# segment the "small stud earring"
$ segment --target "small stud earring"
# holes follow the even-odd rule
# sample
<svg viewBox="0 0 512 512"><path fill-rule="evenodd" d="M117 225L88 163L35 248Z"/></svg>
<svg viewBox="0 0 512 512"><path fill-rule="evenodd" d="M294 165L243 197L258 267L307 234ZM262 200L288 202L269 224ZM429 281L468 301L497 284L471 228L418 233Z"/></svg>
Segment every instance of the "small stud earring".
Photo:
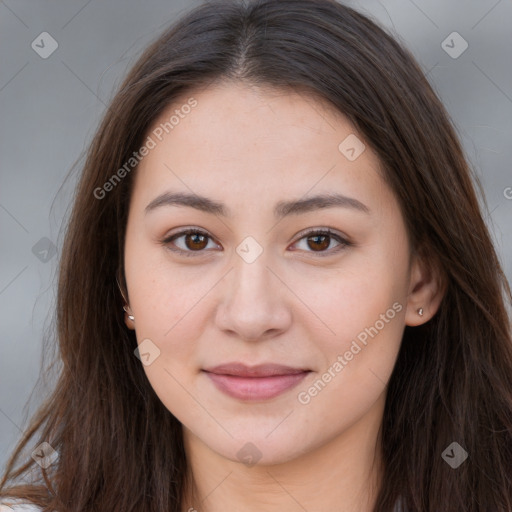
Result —
<svg viewBox="0 0 512 512"><path fill-rule="evenodd" d="M419 308L417 311L417 312L419 316L423 316L423 308Z"/></svg>
<svg viewBox="0 0 512 512"><path fill-rule="evenodd" d="M119 281L116 275L116 281L120 292L124 300L126 301L126 300L120 286ZM128 318L132 321L134 321L134 316L129 314L128 313ZM123 306L123 309L127 314L128 312L126 308L126 306L127 305Z"/></svg>
<svg viewBox="0 0 512 512"><path fill-rule="evenodd" d="M134 321L134 316L129 314L128 313L128 318L132 321ZM126 308L126 306L123 306L123 309L127 314L128 312Z"/></svg>

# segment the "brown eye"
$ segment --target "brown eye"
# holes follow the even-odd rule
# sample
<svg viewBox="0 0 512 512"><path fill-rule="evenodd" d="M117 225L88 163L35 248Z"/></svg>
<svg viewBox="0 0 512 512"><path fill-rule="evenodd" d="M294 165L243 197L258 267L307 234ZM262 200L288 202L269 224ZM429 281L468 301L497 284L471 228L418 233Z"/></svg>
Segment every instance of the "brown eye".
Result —
<svg viewBox="0 0 512 512"><path fill-rule="evenodd" d="M209 252L204 250L208 247L209 241L213 239L206 233L198 229L187 229L170 236L165 239L161 242L165 247L174 252L187 256L194 256Z"/></svg>
<svg viewBox="0 0 512 512"><path fill-rule="evenodd" d="M307 237L308 242L308 246L315 251L320 250L320 251L324 250L328 248L330 244L331 237L327 235L315 235Z"/></svg>
<svg viewBox="0 0 512 512"><path fill-rule="evenodd" d="M324 230L316 230L307 232L293 245L297 245L304 240L306 240L305 247L298 247L303 251L311 253L316 253L320 256L327 256L338 252L352 244L338 234L328 229ZM334 248L330 249L331 244L334 240L337 244Z"/></svg>
<svg viewBox="0 0 512 512"><path fill-rule="evenodd" d="M198 233L189 234L185 235L185 244L189 249L194 250L199 250L204 249L207 245L207 238L205 235Z"/></svg>

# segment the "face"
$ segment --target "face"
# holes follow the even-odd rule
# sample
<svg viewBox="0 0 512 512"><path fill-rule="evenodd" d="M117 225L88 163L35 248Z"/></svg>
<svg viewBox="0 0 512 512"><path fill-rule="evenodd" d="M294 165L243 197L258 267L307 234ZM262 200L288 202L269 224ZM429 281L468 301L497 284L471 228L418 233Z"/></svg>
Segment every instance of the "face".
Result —
<svg viewBox="0 0 512 512"><path fill-rule="evenodd" d="M125 268L130 310L141 354L145 354L144 370L158 398L183 425L184 431L221 456L236 462L251 456L261 464L285 462L321 447L344 434L369 415L382 410L385 387L394 366L410 304L411 282L410 252L404 222L395 197L382 178L377 157L363 139L345 117L312 98L287 91L271 91L226 82L184 97L167 109L148 133L153 146L137 168L130 205L125 248ZM219 369L217 374L205 371L231 363L245 364L245 375L233 376L237 368ZM265 377L250 367L272 365ZM182 194L181 201L172 200L171 194ZM325 203L326 195L339 198Z"/></svg>

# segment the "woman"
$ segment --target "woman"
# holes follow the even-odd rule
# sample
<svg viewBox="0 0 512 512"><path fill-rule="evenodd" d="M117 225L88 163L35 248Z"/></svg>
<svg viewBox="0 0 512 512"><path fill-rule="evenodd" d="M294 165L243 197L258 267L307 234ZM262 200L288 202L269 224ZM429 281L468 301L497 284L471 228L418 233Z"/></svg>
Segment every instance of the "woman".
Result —
<svg viewBox="0 0 512 512"><path fill-rule="evenodd" d="M188 14L147 49L119 89L91 145L77 193L63 251L58 292L58 335L62 366L60 381L8 463L0 495L6 503L32 502L42 510L111 511L325 510L348 511L512 511L512 358L510 323L505 304L512 298L479 208L469 167L446 112L411 55L381 29L356 11L328 0L262 0L243 5L234 2L207 4ZM37 447L29 461L18 460L26 445ZM30 482L16 487L15 478L30 477Z"/></svg>

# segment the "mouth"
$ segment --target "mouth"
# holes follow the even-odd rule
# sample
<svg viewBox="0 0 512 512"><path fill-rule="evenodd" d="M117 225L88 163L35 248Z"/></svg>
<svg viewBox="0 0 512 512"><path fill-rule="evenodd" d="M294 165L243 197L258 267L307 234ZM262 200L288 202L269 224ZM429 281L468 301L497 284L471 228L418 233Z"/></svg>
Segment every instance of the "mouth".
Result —
<svg viewBox="0 0 512 512"><path fill-rule="evenodd" d="M301 368L296 368L275 364L265 364L254 366L248 366L241 363L229 363L211 368L202 370L219 390L230 397L246 401L262 401L269 400L293 388L309 374L312 370Z"/></svg>

